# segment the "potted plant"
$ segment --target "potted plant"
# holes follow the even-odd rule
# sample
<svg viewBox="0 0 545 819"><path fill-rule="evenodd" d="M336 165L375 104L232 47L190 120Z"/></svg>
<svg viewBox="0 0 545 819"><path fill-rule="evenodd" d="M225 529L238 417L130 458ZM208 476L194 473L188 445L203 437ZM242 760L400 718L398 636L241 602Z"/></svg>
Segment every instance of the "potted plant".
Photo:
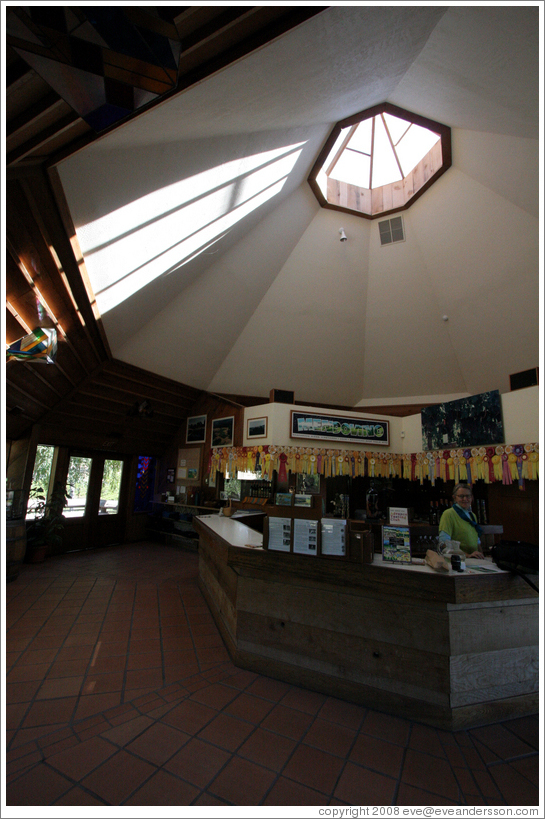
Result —
<svg viewBox="0 0 545 819"><path fill-rule="evenodd" d="M65 521L63 511L69 496L61 482L57 481L54 485L50 498L46 500L42 487L31 491L31 497L38 502L34 505L35 515L34 519L29 522L27 530L27 549L26 562L43 562L53 547L60 545Z"/></svg>

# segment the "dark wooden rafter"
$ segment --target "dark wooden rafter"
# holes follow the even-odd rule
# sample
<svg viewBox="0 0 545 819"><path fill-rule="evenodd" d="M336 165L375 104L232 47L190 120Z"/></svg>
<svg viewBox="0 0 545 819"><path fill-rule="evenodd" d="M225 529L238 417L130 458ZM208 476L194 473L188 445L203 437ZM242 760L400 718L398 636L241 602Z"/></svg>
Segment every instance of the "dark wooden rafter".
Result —
<svg viewBox="0 0 545 819"><path fill-rule="evenodd" d="M110 373L118 377L120 376L125 380L140 384L144 378L149 386L165 393L169 393L176 399L190 399L192 404L199 399L204 392L200 389L185 385L168 378L145 371L138 367L127 363L114 360L105 362L103 368L104 375Z"/></svg>
<svg viewBox="0 0 545 819"><path fill-rule="evenodd" d="M22 144L8 153L6 159L6 164L9 166L25 158L39 150L42 154L46 154L47 143L53 140L58 140L59 134L68 133L80 122L80 117L74 112L70 111L69 113L63 115L61 119L49 124L46 128L42 129L36 134L28 139Z"/></svg>
<svg viewBox="0 0 545 819"><path fill-rule="evenodd" d="M54 113L56 109L67 105L56 92L51 91L12 119L6 129L6 138L14 137L19 131L27 131L31 126L35 127L39 124L37 121L45 116Z"/></svg>
<svg viewBox="0 0 545 819"><path fill-rule="evenodd" d="M26 334L26 328L22 325L18 314L13 312L7 304L6 306L5 318L6 340L6 344L11 344L22 337Z"/></svg>
<svg viewBox="0 0 545 819"><path fill-rule="evenodd" d="M104 350L103 360L111 359L111 353L94 296L87 274L83 257L58 173L55 168L48 172L49 185L46 192L58 206L53 215L54 224L49 225L54 237L55 246L71 291L86 324L91 332L99 337L95 341L95 345L100 341Z"/></svg>
<svg viewBox="0 0 545 819"><path fill-rule="evenodd" d="M85 418L92 422L123 423L129 424L136 415L130 413L130 407L120 402L114 405L111 399L97 402L96 398L90 402L87 397L90 394L79 392L72 400L63 402L61 406L49 415L48 421L60 415L65 415L71 417ZM156 409L156 404L151 402L154 409L152 419L145 418L143 422L157 425L159 434L171 436L180 424L180 417L170 416Z"/></svg>
<svg viewBox="0 0 545 819"><path fill-rule="evenodd" d="M97 323L93 305L92 291L86 287L82 277L83 258L77 242L75 229L72 223L57 173L47 174L43 171L33 182L32 186L23 182L32 212L48 245L55 251L51 258L69 302L82 317L77 320L85 326L86 334L98 361L102 361L112 356L101 323Z"/></svg>
<svg viewBox="0 0 545 819"><path fill-rule="evenodd" d="M128 384L119 379L106 379L102 375L96 379L87 395L99 393L103 396L118 403L132 405L147 400L152 403L154 411L173 418L180 419L180 412L186 412L191 408L194 402L186 397L173 401L165 400L163 392L155 388L151 389L148 385L142 382L138 384Z"/></svg>
<svg viewBox="0 0 545 819"><path fill-rule="evenodd" d="M8 53L8 58L6 66L5 82L6 88L8 92L14 85L18 83L24 78L29 76L33 71L26 62L14 52L12 51Z"/></svg>
<svg viewBox="0 0 545 819"><path fill-rule="evenodd" d="M40 228L27 197L29 191L28 184L24 183L8 183L7 191L10 201L10 207L6 217L6 244L15 262L19 267L30 286L41 294L54 317L62 325L65 332L69 332L77 320L71 300L49 249L50 242Z"/></svg>
<svg viewBox="0 0 545 819"><path fill-rule="evenodd" d="M201 47L221 37L221 41L224 42L224 36L228 31L236 28L240 21L252 17L256 12L255 7L225 6L207 21L203 22L191 31L187 31L187 23L192 18L186 11L176 19L176 28L179 36L181 47L181 64L185 59L195 48ZM195 12L201 11L197 7Z"/></svg>

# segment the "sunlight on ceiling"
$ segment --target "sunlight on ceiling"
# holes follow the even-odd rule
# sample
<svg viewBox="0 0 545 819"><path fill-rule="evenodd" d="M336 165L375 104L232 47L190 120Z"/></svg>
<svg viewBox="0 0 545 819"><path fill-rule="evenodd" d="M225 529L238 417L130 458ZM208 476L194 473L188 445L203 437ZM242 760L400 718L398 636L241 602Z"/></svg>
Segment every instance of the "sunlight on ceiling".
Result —
<svg viewBox="0 0 545 819"><path fill-rule="evenodd" d="M174 272L192 259L204 252L228 232L235 224L281 191L304 146L302 142L225 163L152 192L96 220L78 228L77 232L100 314L104 314L160 276Z"/></svg>

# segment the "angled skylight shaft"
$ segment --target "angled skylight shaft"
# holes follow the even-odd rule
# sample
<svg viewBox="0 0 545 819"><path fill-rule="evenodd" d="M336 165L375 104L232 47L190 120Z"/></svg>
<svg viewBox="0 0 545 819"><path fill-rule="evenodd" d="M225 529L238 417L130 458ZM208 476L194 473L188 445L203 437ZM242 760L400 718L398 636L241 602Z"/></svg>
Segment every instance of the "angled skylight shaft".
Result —
<svg viewBox="0 0 545 819"><path fill-rule="evenodd" d="M427 187L450 166L450 131L448 127L395 107L387 102L345 120L336 126L309 176L309 182L322 206L355 212L368 218L408 207L409 202Z"/></svg>

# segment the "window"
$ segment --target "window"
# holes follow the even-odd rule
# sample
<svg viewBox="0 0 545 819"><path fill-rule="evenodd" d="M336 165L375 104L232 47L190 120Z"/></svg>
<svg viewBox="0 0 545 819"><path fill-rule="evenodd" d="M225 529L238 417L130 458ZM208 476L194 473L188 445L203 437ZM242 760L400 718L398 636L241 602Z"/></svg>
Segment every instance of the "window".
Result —
<svg viewBox="0 0 545 819"><path fill-rule="evenodd" d="M148 456L139 456L138 460L136 484L135 490L134 511L139 512L147 511L150 507L154 497L155 485L155 477L156 459Z"/></svg>
<svg viewBox="0 0 545 819"><path fill-rule="evenodd" d="M92 461L90 458L75 456L71 456L68 469L67 488L68 494L70 495L64 513L65 517L69 518L80 517L84 516L86 507Z"/></svg>
<svg viewBox="0 0 545 819"><path fill-rule="evenodd" d="M39 497L47 500L51 480L51 476L54 460L55 450L54 446L43 445L39 444L37 447L31 485L26 517L28 519L34 519L35 515L35 508L39 502Z"/></svg>
<svg viewBox="0 0 545 819"><path fill-rule="evenodd" d="M309 176L309 184L322 206L357 214L366 218L372 218L406 208L438 178L451 164L450 128L387 103L383 103L337 123L319 156Z"/></svg>
<svg viewBox="0 0 545 819"><path fill-rule="evenodd" d="M123 462L118 460L107 460L104 461L102 482L101 487L99 514L117 514L119 510L119 496L120 496Z"/></svg>

